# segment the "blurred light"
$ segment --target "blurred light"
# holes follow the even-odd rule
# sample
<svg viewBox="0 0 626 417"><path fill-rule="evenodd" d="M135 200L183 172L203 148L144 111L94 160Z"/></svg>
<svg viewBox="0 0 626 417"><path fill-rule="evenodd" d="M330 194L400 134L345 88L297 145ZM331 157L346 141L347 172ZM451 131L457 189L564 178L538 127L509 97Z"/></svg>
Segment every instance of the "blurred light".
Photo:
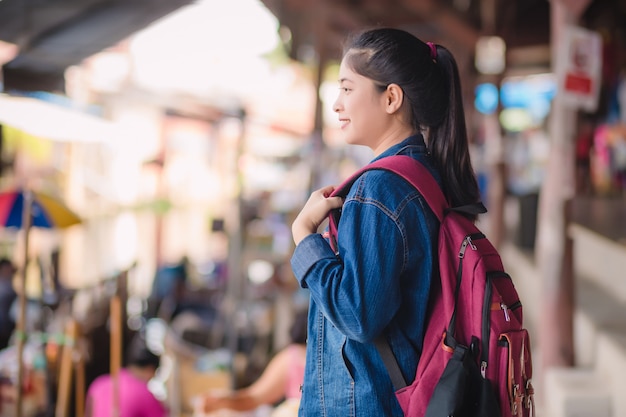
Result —
<svg viewBox="0 0 626 417"><path fill-rule="evenodd" d="M248 267L248 276L250 281L255 284L262 284L266 282L273 276L274 272L274 266L270 262L263 260L255 260L250 263Z"/></svg>
<svg viewBox="0 0 626 417"><path fill-rule="evenodd" d="M524 117L529 117L531 125L540 125L549 113L552 101L556 93L557 88L555 78L552 74L537 74L528 76L504 78L500 90L500 98L503 108L508 109L522 109L526 112Z"/></svg>
<svg viewBox="0 0 626 417"><path fill-rule="evenodd" d="M494 36L489 36L487 37L481 37L476 44L476 52L475 65L478 71L484 74L499 74L503 72L505 68L506 44L502 38Z"/></svg>
<svg viewBox="0 0 626 417"><path fill-rule="evenodd" d="M292 34L291 30L287 27L282 25L279 29L279 35L283 43L287 44L291 42L292 40Z"/></svg>
<svg viewBox="0 0 626 417"><path fill-rule="evenodd" d="M131 204L136 201L140 188L138 185L140 180L140 167L136 164L132 154L119 152L111 161L111 169L109 178L111 186L109 189L111 193L111 197L117 202L121 204Z"/></svg>
<svg viewBox="0 0 626 417"><path fill-rule="evenodd" d="M128 55L120 52L105 51L94 55L90 60L89 84L94 90L102 92L118 92L124 87L124 83L127 81L132 69L130 59Z"/></svg>
<svg viewBox="0 0 626 417"><path fill-rule="evenodd" d="M476 86L475 91L475 106L477 110L481 113L486 114L491 114L497 109L498 103L498 91L497 87L493 84L489 83L484 83Z"/></svg>
<svg viewBox="0 0 626 417"><path fill-rule="evenodd" d="M226 1L204 0L180 9L164 19L136 34L130 41L130 49L133 56L133 80L142 86L156 91L188 91L199 95L208 94L223 98L232 94L244 95L262 87L269 75L267 64L261 57L277 48L280 43L277 18L258 0L232 0Z"/></svg>
<svg viewBox="0 0 626 417"><path fill-rule="evenodd" d="M168 329L167 323L160 319L154 318L149 320L146 324L145 329L145 338L148 349L158 355L162 354L165 350L165 339Z"/></svg>
<svg viewBox="0 0 626 417"><path fill-rule="evenodd" d="M541 74L529 76L506 78L504 79L500 89L500 97L503 107L519 107L526 108L530 107L540 100L550 102L556 93L556 83L552 74Z"/></svg>
<svg viewBox="0 0 626 417"><path fill-rule="evenodd" d="M531 116L528 110L520 108L510 108L503 110L500 114L499 119L502 126L507 130L511 132L519 132L529 128L533 125L533 121Z"/></svg>
<svg viewBox="0 0 626 417"><path fill-rule="evenodd" d="M121 214L115 218L113 248L115 265L122 269L124 269L135 262L137 258L138 238L136 218L133 214L127 212Z"/></svg>

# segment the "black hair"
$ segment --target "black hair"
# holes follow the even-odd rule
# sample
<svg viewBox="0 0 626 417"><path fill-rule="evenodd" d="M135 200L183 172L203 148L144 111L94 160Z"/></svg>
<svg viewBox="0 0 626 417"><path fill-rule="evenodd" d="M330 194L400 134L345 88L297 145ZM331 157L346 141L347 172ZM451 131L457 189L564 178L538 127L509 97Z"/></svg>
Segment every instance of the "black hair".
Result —
<svg viewBox="0 0 626 417"><path fill-rule="evenodd" d="M292 343L302 344L306 344L307 337L308 309L302 309L297 312L290 328L289 333Z"/></svg>
<svg viewBox="0 0 626 417"><path fill-rule="evenodd" d="M5 257L1 257L3 258L0 258L0 270L4 270L3 271L3 273L9 271L4 271L5 269L9 269L10 270L12 274L16 272L16 269L11 260ZM5 278L9 278L8 274Z"/></svg>
<svg viewBox="0 0 626 417"><path fill-rule="evenodd" d="M151 351L148 347L144 338L143 334L138 333L132 339L127 349L127 364L136 366L141 368L145 368L151 366L155 368L158 368L160 364L160 357Z"/></svg>
<svg viewBox="0 0 626 417"><path fill-rule="evenodd" d="M372 80L382 93L390 84L396 84L404 91L406 113L415 132L427 132L427 143L430 154L442 177L444 192L452 207L480 202L480 195L474 171L471 164L458 68L453 55L442 45L433 45L437 54L432 53L430 46L406 31L390 28L379 28L364 31L353 35L348 41L344 49L344 58L353 71Z"/></svg>

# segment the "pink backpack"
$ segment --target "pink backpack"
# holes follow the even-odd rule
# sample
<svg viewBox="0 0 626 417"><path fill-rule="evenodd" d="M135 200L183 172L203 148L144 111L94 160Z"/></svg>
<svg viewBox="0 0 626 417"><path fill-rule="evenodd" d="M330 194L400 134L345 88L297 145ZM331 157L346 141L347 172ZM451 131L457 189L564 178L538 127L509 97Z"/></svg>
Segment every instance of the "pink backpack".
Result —
<svg viewBox="0 0 626 417"><path fill-rule="evenodd" d="M419 191L440 221L438 244L438 261L440 280L433 280L423 346L414 381L408 383L404 380L392 351L383 336L376 340L376 345L389 373L405 416L416 417L474 416L487 417L523 417L534 416L534 391L531 383L532 367L529 335L523 324L522 306L511 278L504 270L499 254L486 237L463 213L478 214L486 211L481 204L467 206L451 209L433 176L420 162L408 156L396 155L378 160L361 169L337 188L333 195L345 196L353 183L365 170L384 169L400 175ZM331 246L336 247L338 217L332 213L329 217L329 231Z"/></svg>

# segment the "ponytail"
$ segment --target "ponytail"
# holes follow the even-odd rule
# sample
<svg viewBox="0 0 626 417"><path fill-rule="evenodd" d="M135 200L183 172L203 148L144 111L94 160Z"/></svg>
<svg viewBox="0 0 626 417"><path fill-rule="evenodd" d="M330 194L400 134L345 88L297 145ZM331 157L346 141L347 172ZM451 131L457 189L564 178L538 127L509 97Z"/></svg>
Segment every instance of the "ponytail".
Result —
<svg viewBox="0 0 626 417"><path fill-rule="evenodd" d="M448 108L441 123L430 128L428 143L429 149L442 177L445 192L451 206L455 207L480 202L480 195L474 171L471 164L459 73L455 60L451 53L444 47L437 45L437 63L441 68L447 79L449 93Z"/></svg>

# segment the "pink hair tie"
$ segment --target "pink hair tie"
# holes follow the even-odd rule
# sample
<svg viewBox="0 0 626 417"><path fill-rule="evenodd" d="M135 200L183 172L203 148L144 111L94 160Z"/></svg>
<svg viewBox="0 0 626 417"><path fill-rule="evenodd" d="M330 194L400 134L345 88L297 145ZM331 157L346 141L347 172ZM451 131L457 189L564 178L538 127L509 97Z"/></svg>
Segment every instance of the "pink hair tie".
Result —
<svg viewBox="0 0 626 417"><path fill-rule="evenodd" d="M430 55L432 60L435 61L437 58L437 52L435 43L429 42L425 43L429 46L430 50Z"/></svg>

